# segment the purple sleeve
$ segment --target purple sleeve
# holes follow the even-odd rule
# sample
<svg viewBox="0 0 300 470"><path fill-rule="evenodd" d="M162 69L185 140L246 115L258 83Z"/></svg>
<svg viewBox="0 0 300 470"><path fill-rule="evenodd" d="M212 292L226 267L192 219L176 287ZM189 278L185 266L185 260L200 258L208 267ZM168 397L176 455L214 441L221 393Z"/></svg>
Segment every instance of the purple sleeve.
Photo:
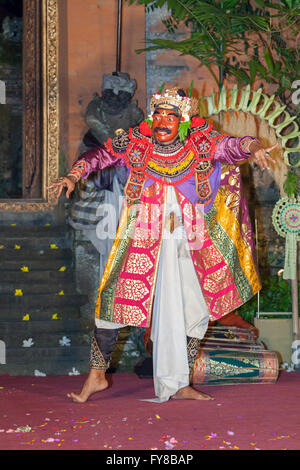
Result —
<svg viewBox="0 0 300 470"><path fill-rule="evenodd" d="M106 150L104 146L100 146L92 149L82 154L79 159L77 159L73 166L81 162L85 162L85 170L82 176L85 180L89 175L90 173L102 170L108 167L113 166L120 167L125 165L125 161L124 157L118 157L114 156Z"/></svg>
<svg viewBox="0 0 300 470"><path fill-rule="evenodd" d="M220 142L216 144L216 147L214 155L214 159L219 161L223 163L231 164L235 164L240 163L248 159L252 154L243 150L243 144L250 140L254 140L260 142L256 138L248 136L239 138L227 136L225 136Z"/></svg>

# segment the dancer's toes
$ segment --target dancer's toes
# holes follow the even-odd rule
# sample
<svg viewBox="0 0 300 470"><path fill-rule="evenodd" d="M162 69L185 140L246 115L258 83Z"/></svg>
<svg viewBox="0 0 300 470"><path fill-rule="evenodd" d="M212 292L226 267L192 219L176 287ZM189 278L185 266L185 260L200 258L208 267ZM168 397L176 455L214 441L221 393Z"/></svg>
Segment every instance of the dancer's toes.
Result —
<svg viewBox="0 0 300 470"><path fill-rule="evenodd" d="M87 398L83 398L79 393L79 395L74 393L70 393L66 395L68 396L68 397L73 399L74 402L79 403L85 403L87 400Z"/></svg>
<svg viewBox="0 0 300 470"><path fill-rule="evenodd" d="M67 396L77 403L85 403L89 398L89 397L95 393L105 390L109 385L103 373L97 374L96 372L92 371L84 384L82 389L79 394L71 393L67 394Z"/></svg>
<svg viewBox="0 0 300 470"><path fill-rule="evenodd" d="M214 400L214 396L213 398L212 396L199 391L190 386L186 386L178 390L172 397L172 398L177 399L184 399L203 400Z"/></svg>

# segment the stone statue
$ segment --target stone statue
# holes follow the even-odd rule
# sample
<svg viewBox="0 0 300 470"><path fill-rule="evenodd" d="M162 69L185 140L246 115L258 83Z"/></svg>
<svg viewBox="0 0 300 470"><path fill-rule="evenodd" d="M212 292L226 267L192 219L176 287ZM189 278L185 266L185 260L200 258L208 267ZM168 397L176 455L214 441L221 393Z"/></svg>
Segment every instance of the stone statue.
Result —
<svg viewBox="0 0 300 470"><path fill-rule="evenodd" d="M88 104L85 116L85 121L89 128L88 132L84 136L79 148L80 155L84 152L102 144L115 136L115 131L120 128L126 131L131 127L134 127L144 120L144 113L137 105L137 101L132 99L136 89L136 80L130 79L128 73L116 72L112 74L104 74L103 79L101 96L95 92L92 101ZM94 184L100 189L113 191L113 179L116 174L122 189L126 180L126 175L122 168L118 169L111 167L93 176Z"/></svg>
<svg viewBox="0 0 300 470"><path fill-rule="evenodd" d="M95 93L92 100L88 105L85 115L85 120L89 128L79 148L79 154L105 143L110 138L115 137L115 131L121 128L128 132L129 127L134 127L144 120L144 113L137 105L137 101L131 101L136 89L136 83L134 79L130 79L127 73L116 72L116 73L103 75L103 81L101 95ZM79 187L77 200L74 201L69 213L69 223L75 229L82 230L83 234L91 241L100 254L100 271L103 271L113 239L99 240L96 231L104 217L101 208L107 204L114 206L119 213L119 207L127 177L125 166L118 168L113 166L93 174Z"/></svg>
<svg viewBox="0 0 300 470"><path fill-rule="evenodd" d="M83 144L80 148L80 153L105 142L110 138L114 137L116 130L120 128L126 130L139 124L144 118L144 113L137 105L137 101L131 101L136 89L136 83L134 79L130 79L128 74L120 72L111 75L107 74L103 75L102 93L100 97L98 93L94 94L92 101L88 104L85 116L85 120L89 128L89 130L83 138Z"/></svg>

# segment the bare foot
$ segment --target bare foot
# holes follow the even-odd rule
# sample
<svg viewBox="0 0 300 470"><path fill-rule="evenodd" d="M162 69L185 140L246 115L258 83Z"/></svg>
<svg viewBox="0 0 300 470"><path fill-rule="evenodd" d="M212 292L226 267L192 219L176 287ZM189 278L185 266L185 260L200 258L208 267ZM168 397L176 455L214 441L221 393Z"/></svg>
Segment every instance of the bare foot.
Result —
<svg viewBox="0 0 300 470"><path fill-rule="evenodd" d="M214 397L211 396L201 392L197 390L190 386L186 386L178 390L171 398L176 399L183 399L204 400L214 400Z"/></svg>
<svg viewBox="0 0 300 470"><path fill-rule="evenodd" d="M92 394L105 390L109 385L106 379L104 370L91 369L89 376L84 384L80 394L71 393L67 394L68 397L73 399L74 402L79 403L85 403Z"/></svg>

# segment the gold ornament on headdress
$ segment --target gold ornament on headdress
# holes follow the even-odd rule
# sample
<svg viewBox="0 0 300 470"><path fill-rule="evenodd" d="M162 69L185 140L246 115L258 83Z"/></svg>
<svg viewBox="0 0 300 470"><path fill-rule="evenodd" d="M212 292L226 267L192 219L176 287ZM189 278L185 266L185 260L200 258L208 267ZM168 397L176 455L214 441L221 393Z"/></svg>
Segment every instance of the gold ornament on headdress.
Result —
<svg viewBox="0 0 300 470"><path fill-rule="evenodd" d="M190 119L194 116L198 114L198 103L197 99L191 97L185 96L181 96L177 91L182 89L178 87L174 87L166 90L162 93L157 93L152 96L150 104L151 115L157 107L164 109L173 109L175 106L180 114L180 115L186 117L186 119Z"/></svg>

